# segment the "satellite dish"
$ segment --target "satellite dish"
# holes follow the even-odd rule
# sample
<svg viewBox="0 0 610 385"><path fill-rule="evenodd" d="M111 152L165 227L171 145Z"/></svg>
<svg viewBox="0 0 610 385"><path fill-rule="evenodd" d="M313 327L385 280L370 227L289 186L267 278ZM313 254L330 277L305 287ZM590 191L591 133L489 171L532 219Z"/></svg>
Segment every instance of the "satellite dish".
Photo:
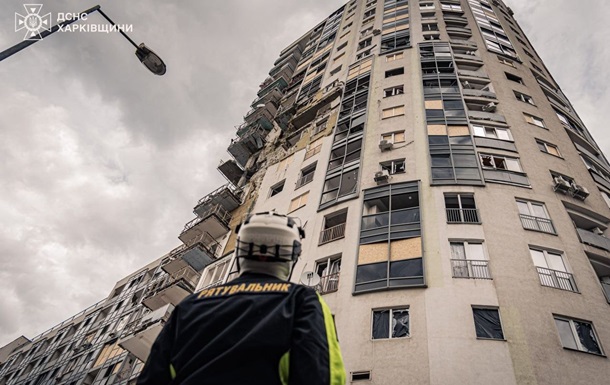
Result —
<svg viewBox="0 0 610 385"><path fill-rule="evenodd" d="M300 282L304 285L309 287L313 287L317 286L320 282L320 277L317 273L310 271L306 271L301 274Z"/></svg>

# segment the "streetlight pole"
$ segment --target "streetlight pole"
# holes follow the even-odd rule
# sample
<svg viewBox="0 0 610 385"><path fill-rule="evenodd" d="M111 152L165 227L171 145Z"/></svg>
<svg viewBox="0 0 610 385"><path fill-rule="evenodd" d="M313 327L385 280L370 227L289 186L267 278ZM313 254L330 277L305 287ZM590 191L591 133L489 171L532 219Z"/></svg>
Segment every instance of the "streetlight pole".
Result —
<svg viewBox="0 0 610 385"><path fill-rule="evenodd" d="M123 30L119 29L118 30L136 49L135 53L139 60L153 73L157 75L162 75L166 73L166 66L162 59L151 50L143 43L137 45ZM49 30L42 31L40 34L40 39L25 40L1 52L0 53L0 61L1 61L9 57L52 34L80 19L78 18L74 18L55 25ZM79 15L88 15L96 11L97 11L108 21L114 26L116 25L101 9L99 4L80 13Z"/></svg>

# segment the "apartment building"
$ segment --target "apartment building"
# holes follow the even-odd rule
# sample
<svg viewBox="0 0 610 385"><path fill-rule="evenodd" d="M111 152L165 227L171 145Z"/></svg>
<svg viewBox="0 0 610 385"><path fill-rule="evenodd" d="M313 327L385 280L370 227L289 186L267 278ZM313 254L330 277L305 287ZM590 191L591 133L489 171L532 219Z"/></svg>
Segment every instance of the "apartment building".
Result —
<svg viewBox="0 0 610 385"><path fill-rule="evenodd" d="M273 210L299 218L307 234L292 280L315 287L333 310L350 384L529 384L600 383L610 376L610 304L610 164L534 49L506 4L499 0L351 0L279 53L228 149L232 157L217 168L228 181L195 204L194 217L178 236L184 245L116 284L108 298L30 341L19 340L1 350L0 385L109 384L133 381L164 321L174 305L191 292L227 282L237 274L233 253L236 226L250 213Z"/></svg>

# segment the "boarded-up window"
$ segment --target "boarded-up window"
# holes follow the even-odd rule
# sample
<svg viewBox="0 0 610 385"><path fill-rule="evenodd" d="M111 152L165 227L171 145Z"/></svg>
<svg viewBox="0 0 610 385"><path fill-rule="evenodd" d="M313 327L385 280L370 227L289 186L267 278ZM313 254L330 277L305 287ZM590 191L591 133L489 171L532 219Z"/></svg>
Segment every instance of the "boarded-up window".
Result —
<svg viewBox="0 0 610 385"><path fill-rule="evenodd" d="M397 106L385 109L382 112L382 118L388 118L401 115L404 115L404 105L402 106Z"/></svg>
<svg viewBox="0 0 610 385"><path fill-rule="evenodd" d="M290 212L292 212L306 205L308 197L309 191L293 199L290 204L289 211Z"/></svg>

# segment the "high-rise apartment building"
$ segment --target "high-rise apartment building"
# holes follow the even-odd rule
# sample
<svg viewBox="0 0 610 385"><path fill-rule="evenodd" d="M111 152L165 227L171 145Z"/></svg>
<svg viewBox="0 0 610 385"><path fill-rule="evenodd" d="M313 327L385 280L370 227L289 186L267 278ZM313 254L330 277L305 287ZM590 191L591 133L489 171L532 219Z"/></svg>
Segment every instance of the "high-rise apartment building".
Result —
<svg viewBox="0 0 610 385"><path fill-rule="evenodd" d="M299 217L308 235L292 280L315 286L333 311L350 382L380 384L581 384L605 382L610 375L610 243L610 164L514 19L512 11L501 0L352 0L281 52L228 149L233 158L218 167L229 183L202 198L193 209L196 216L178 236L184 245L116 284L108 298L30 341L22 338L0 350L0 385L71 385L124 384L134 381L161 326L174 305L191 292L227 282L237 273L233 253L236 227L248 213L272 210Z"/></svg>

